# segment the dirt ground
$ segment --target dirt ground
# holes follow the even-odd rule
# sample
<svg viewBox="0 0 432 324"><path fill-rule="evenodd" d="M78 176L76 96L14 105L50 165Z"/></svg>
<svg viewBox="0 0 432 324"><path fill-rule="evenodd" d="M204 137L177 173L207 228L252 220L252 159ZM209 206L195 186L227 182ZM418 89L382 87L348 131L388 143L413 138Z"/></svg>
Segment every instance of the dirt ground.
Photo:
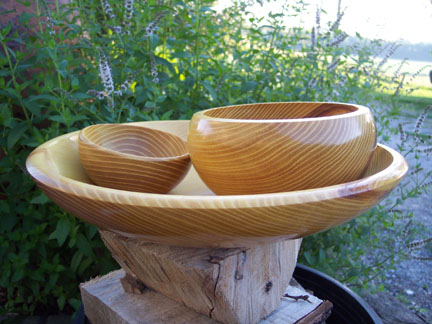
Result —
<svg viewBox="0 0 432 324"><path fill-rule="evenodd" d="M403 261L397 264L396 269L386 274L386 278L383 283L385 287L396 297L405 303L428 323L432 323L432 261L421 261L412 259ZM421 230L417 239L422 239L432 236L432 186L429 186L429 190L428 194L424 194L419 198L409 200L409 206L403 206L413 211L414 215L413 221L416 222ZM425 175L429 172L432 172L432 152L422 158L422 166L424 169L420 175ZM432 135L432 111L429 111L427 122L422 126L422 134ZM399 135L391 137L389 142L385 144L395 149L400 141ZM407 129L415 125L416 119L408 119L402 119L403 127ZM432 244L430 243L422 250L420 250L422 255L432 257ZM414 156L408 156L407 160L412 170L416 162ZM430 147L432 143L430 139L429 142L420 146L423 148ZM397 125L401 120L392 121Z"/></svg>

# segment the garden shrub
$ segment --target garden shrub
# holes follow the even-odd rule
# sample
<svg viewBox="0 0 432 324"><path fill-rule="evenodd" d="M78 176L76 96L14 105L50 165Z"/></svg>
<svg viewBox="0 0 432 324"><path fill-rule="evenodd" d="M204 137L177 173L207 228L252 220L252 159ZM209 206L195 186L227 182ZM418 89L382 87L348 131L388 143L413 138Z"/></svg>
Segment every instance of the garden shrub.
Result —
<svg viewBox="0 0 432 324"><path fill-rule="evenodd" d="M19 25L35 22L32 29L23 33L10 23L0 31L0 109L1 137L0 168L1 172L0 277L0 305L3 313L17 312L22 314L39 313L71 312L80 305L78 283L118 267L102 244L95 227L79 220L54 205L34 184L25 170L25 159L35 147L56 136L82 128L93 123L169 119L189 119L195 111L211 107L242 103L281 101L334 101L373 104L379 100L378 90L384 85L393 87L396 83L380 72L373 53L379 49L379 43L368 43L357 34L357 42L344 47L346 35L339 27L341 12L332 24L310 30L285 26L282 21L289 13L300 14L305 8L301 1L285 6L282 12L270 14L266 22L247 13L247 4L239 0L219 14L212 8L213 0L178 1L174 0L164 3L153 0L147 2L74 0L67 5L48 6L43 0L36 0L35 13L19 16ZM348 282L359 282L371 276L374 266L364 258L370 245L376 243L375 226L378 222L390 227L397 214L389 214L386 205L376 208L344 226L304 239L301 261ZM395 107L376 111L381 138L393 132L388 126L388 118L397 112ZM415 190L400 194L403 198L421 193Z"/></svg>

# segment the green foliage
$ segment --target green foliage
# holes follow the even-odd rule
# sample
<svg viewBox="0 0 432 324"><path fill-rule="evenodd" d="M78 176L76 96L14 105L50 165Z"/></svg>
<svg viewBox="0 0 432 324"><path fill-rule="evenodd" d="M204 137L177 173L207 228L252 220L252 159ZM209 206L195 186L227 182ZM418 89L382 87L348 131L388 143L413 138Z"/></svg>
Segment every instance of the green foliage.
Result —
<svg viewBox="0 0 432 324"><path fill-rule="evenodd" d="M346 224L339 226L328 231L307 237L303 240L300 261L308 265L328 273L354 288L363 289L376 289L376 283L382 282L387 270L397 267L398 260L409 259L426 261L432 260L432 256L429 244L432 240L432 234L430 228L426 228L414 218L411 205L423 196L427 196L430 192L432 171L423 169L425 157L432 143L430 134L422 134L420 130L429 110L432 106L427 106L420 115L415 125L409 130L405 129L400 123L398 131L400 140L396 145L397 150L403 154L410 163L410 170L408 174L390 196L374 208ZM388 111L387 118L393 115Z"/></svg>
<svg viewBox="0 0 432 324"><path fill-rule="evenodd" d="M6 301L0 303L3 312L35 313L69 311L80 305L78 284L93 276L105 273L117 266L101 242L95 228L62 211L39 190L25 171L25 160L31 150L53 137L82 128L92 123L169 119L189 119L196 110L231 104L278 101L332 101L365 103L375 101L378 88L391 82L378 71L372 55L379 43L363 46L361 36L354 45L342 46L343 32L335 26L321 26L321 34L300 28L285 27L282 20L289 15L301 13L304 9L301 1L284 7L281 13L272 13L265 21L248 14L245 2L236 2L221 13L214 12L212 0L172 0L166 4L153 0L135 2L131 20L123 2L108 1L113 11L104 10L103 1L75 0L66 6L49 7L41 0L35 0L35 14L22 14L18 20L19 26L31 25L31 29L25 31L10 24L0 31L0 106L1 140L0 165L1 176L0 211L0 295L7 294ZM339 278L341 272L347 272L346 281L353 281L369 268L363 258L369 244L376 244L372 224L384 219L384 211L379 207L347 225L305 240L302 260ZM384 136L388 118L394 111L379 115ZM109 66L104 73L111 75L112 84L101 77L100 66ZM149 28L158 26L149 34Z"/></svg>

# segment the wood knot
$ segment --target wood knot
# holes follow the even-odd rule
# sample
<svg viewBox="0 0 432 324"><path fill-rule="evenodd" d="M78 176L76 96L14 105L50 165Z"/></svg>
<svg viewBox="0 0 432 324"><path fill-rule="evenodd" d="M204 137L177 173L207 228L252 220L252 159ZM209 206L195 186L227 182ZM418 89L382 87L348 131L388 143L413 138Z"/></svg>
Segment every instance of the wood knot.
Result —
<svg viewBox="0 0 432 324"><path fill-rule="evenodd" d="M265 292L268 293L270 293L268 292L272 289L273 285L272 281L270 281L266 283L265 288Z"/></svg>
<svg viewBox="0 0 432 324"><path fill-rule="evenodd" d="M138 294L139 295L144 293L147 288L144 283L140 281L140 280L133 276L126 273L124 277L120 279L120 282L122 286L124 291L128 293Z"/></svg>
<svg viewBox="0 0 432 324"><path fill-rule="evenodd" d="M218 264L220 265L223 261L225 259L218 256L210 256L208 263L209 262L213 264Z"/></svg>

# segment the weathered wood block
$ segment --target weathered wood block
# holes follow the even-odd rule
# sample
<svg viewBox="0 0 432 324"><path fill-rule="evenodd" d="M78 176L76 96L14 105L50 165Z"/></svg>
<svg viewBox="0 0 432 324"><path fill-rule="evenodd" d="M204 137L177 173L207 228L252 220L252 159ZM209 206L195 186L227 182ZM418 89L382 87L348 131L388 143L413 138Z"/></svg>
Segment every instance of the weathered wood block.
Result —
<svg viewBox="0 0 432 324"><path fill-rule="evenodd" d="M211 319L230 324L239 323L251 324L257 323L278 307L291 278L295 267L301 240L291 240L244 249L211 249L185 248L159 245L128 238L106 231L100 231L102 238L114 257L124 270L133 278L135 277L146 286L198 312L206 315ZM130 287L130 291L136 288Z"/></svg>
<svg viewBox="0 0 432 324"><path fill-rule="evenodd" d="M80 288L86 314L92 324L215 324L219 322L174 301L151 289L147 289L138 294L123 292L121 280L125 275L124 270L119 270L110 273L103 277L97 278L85 283L81 284ZM290 286L285 292L290 295L308 295L308 301L300 299L283 298L279 307L266 318L258 324L317 324L325 320L330 314L332 306L331 302L321 300L309 294L300 287Z"/></svg>
<svg viewBox="0 0 432 324"><path fill-rule="evenodd" d="M141 294L125 293L122 288L120 280L124 275L124 270L119 270L110 273L103 277L94 279L81 285L80 287L82 300L84 305L86 315L92 324L187 324L216 324L217 322L190 309L152 290L148 289Z"/></svg>

